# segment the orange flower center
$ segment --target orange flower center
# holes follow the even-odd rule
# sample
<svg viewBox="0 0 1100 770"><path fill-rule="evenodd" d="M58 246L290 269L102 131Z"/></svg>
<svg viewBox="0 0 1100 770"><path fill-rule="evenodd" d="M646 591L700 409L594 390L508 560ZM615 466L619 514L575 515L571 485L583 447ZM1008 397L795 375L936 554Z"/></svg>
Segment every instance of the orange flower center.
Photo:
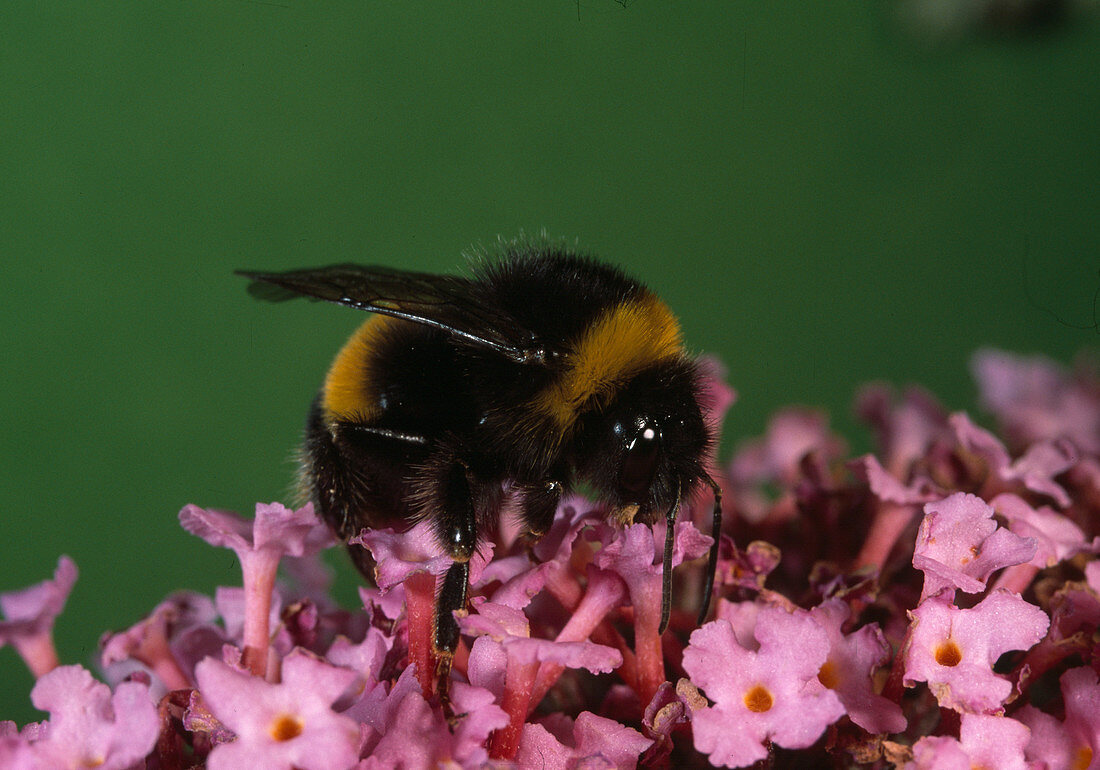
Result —
<svg viewBox="0 0 1100 770"><path fill-rule="evenodd" d="M831 659L825 662L820 669L818 674L818 678L822 685L829 689L836 689L839 683L839 677L837 667Z"/></svg>
<svg viewBox="0 0 1100 770"><path fill-rule="evenodd" d="M935 659L938 664L947 667L953 667L959 664L962 659L962 651L953 639L948 639L939 645L935 651Z"/></svg>
<svg viewBox="0 0 1100 770"><path fill-rule="evenodd" d="M280 742L291 740L301 734L303 730L303 724L301 720L294 716L287 714L280 714L273 722L269 730L270 735L275 741Z"/></svg>
<svg viewBox="0 0 1100 770"><path fill-rule="evenodd" d="M758 684L748 691L744 697L744 702L747 709L755 713L763 713L768 711L772 708L774 701L772 694L764 687Z"/></svg>

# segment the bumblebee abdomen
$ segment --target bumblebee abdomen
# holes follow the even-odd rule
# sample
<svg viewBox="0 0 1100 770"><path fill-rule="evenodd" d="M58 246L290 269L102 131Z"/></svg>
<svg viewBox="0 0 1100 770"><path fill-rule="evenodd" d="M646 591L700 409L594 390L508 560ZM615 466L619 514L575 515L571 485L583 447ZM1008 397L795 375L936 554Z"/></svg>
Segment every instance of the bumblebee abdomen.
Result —
<svg viewBox="0 0 1100 770"><path fill-rule="evenodd" d="M355 331L333 360L322 389L321 406L326 422L358 424L384 428L405 434L435 435L444 430L465 430L474 417L465 369L451 339L441 332L423 325L383 315L373 315Z"/></svg>
<svg viewBox="0 0 1100 770"><path fill-rule="evenodd" d="M322 391L322 407L326 418L331 421L346 420L369 422L378 417L381 411L380 377L376 371L377 352L394 326L403 322L388 316L373 315L350 337L335 358L327 374Z"/></svg>

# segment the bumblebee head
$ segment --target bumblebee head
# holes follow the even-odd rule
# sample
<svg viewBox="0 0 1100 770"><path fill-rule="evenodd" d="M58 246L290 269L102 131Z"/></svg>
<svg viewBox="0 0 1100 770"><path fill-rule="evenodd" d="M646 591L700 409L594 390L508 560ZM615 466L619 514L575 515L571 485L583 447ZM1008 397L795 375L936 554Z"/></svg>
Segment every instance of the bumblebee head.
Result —
<svg viewBox="0 0 1100 770"><path fill-rule="evenodd" d="M637 521L651 524L665 516L705 476L704 459L712 442L699 404L697 366L687 358L670 358L662 361L632 377L606 407L587 415L578 434L577 467L579 474L612 509L614 517L625 524Z"/></svg>

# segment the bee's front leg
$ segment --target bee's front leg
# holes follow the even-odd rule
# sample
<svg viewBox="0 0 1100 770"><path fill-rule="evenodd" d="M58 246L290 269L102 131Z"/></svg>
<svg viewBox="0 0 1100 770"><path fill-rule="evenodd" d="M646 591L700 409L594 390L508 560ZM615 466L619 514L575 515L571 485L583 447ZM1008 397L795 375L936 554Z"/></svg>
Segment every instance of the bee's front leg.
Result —
<svg viewBox="0 0 1100 770"><path fill-rule="evenodd" d="M556 480L548 480L537 484L526 484L522 486L524 495L520 514L525 530L535 537L540 537L549 530L563 495L568 491L566 484ZM561 472L559 478L568 478L568 474Z"/></svg>

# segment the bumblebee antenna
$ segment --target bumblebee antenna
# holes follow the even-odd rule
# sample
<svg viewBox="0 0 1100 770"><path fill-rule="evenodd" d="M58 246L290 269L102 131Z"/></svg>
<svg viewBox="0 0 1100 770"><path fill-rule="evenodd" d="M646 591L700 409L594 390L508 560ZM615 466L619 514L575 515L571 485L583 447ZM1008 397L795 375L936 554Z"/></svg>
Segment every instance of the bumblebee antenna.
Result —
<svg viewBox="0 0 1100 770"><path fill-rule="evenodd" d="M661 619L658 633L663 634L667 628L670 618L671 611L672 577L672 561L674 541L674 527L680 505L680 495L682 491L678 483L676 502L666 515L666 536L664 546L662 580L662 600Z"/></svg>
<svg viewBox="0 0 1100 770"><path fill-rule="evenodd" d="M706 474L704 478L711 488L714 495L714 507L712 513L712 534L713 542L709 554L700 613L696 625L702 625L705 621L709 611L716 574L722 519L721 496L721 486ZM666 559L668 549L666 545Z"/></svg>

